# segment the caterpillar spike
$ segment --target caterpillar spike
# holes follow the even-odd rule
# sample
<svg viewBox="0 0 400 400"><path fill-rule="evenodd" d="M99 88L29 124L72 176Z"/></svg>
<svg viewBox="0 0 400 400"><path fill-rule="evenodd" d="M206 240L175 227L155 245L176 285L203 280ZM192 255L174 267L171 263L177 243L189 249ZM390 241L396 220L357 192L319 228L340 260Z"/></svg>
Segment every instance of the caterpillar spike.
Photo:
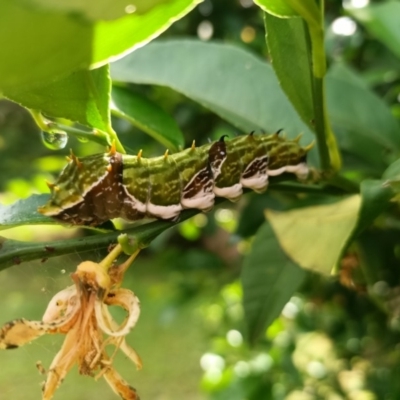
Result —
<svg viewBox="0 0 400 400"><path fill-rule="evenodd" d="M302 137L303 137L303 133L300 133L297 137L293 139L294 142L299 143Z"/></svg>
<svg viewBox="0 0 400 400"><path fill-rule="evenodd" d="M45 182L49 189L53 189L56 185L55 184L50 182L46 180Z"/></svg>
<svg viewBox="0 0 400 400"><path fill-rule="evenodd" d="M113 140L110 148L108 154L111 156L115 155L117 151L116 148L116 144L115 140Z"/></svg>

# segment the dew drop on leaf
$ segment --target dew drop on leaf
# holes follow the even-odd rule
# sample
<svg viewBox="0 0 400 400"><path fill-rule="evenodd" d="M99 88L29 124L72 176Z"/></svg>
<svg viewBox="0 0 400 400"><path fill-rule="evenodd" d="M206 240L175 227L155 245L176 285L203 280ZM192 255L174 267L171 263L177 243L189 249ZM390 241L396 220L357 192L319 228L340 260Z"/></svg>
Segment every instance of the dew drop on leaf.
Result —
<svg viewBox="0 0 400 400"><path fill-rule="evenodd" d="M56 150L63 149L66 145L68 141L68 136L65 132L61 131L55 132L46 132L42 131L41 134L42 140L46 147L52 150Z"/></svg>

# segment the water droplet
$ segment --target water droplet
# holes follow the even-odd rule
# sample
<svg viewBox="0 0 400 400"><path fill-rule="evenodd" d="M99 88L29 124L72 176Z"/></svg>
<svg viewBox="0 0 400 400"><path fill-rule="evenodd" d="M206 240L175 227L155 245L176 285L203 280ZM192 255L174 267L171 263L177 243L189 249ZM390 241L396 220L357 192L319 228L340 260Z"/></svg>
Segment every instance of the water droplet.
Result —
<svg viewBox="0 0 400 400"><path fill-rule="evenodd" d="M86 143L90 140L87 138L82 136L78 136L77 139L82 143Z"/></svg>
<svg viewBox="0 0 400 400"><path fill-rule="evenodd" d="M42 140L46 147L52 150L56 150L63 149L66 145L68 141L68 136L65 132L61 131L54 132L44 132L44 130L41 134Z"/></svg>

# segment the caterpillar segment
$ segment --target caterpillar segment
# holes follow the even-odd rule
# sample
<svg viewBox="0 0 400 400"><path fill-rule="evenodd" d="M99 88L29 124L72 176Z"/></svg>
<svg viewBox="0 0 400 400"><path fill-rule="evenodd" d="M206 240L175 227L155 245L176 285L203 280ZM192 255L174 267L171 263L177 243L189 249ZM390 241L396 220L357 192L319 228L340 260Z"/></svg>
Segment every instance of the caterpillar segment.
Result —
<svg viewBox="0 0 400 400"><path fill-rule="evenodd" d="M228 140L223 137L218 141L198 147L193 143L190 148L175 154L166 153L162 156L154 158L144 158L140 150L137 156L123 155L112 149L107 153L80 158L71 157L55 183L50 185L51 197L48 203L37 210L41 213L71 224L88 225L98 225L113 218L121 217L129 221L134 221L146 217L153 217L161 219L176 219L183 209L192 208L207 211L212 208L216 197L223 197L233 201L239 200L245 187L260 193L267 189L269 176L276 176L286 172L294 174L300 179L306 179L309 171L306 161L306 156L312 145L305 147L299 145L299 138L288 140L276 134L270 135L255 135L251 134Z"/></svg>

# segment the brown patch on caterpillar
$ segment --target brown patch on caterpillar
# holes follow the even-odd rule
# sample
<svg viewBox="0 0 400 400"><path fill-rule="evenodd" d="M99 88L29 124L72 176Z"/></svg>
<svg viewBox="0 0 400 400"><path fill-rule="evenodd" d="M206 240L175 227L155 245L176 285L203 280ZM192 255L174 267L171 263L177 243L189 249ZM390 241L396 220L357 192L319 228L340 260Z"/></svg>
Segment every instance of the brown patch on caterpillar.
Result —
<svg viewBox="0 0 400 400"><path fill-rule="evenodd" d="M121 213L121 209L125 210L124 203L125 192L122 183L122 173L123 169L122 156L120 153L115 153L108 158L110 163L107 169L107 175L101 180L83 196L83 200L63 210L53 217L68 223L86 225L98 225L113 218L119 217Z"/></svg>
<svg viewBox="0 0 400 400"><path fill-rule="evenodd" d="M246 169L243 173L242 176L243 179L248 179L253 177L257 175L258 174L266 175L267 173L268 161L268 156L264 156L266 157L255 159Z"/></svg>
<svg viewBox="0 0 400 400"><path fill-rule="evenodd" d="M183 189L182 194L182 198L187 199L193 198L201 192L210 194L213 193L213 177L211 169L207 167L198 172L189 184Z"/></svg>
<svg viewBox="0 0 400 400"><path fill-rule="evenodd" d="M220 175L223 162L225 161L227 156L226 145L224 139L228 135L224 135L217 141L212 144L209 150L209 162L212 172L214 180Z"/></svg>

